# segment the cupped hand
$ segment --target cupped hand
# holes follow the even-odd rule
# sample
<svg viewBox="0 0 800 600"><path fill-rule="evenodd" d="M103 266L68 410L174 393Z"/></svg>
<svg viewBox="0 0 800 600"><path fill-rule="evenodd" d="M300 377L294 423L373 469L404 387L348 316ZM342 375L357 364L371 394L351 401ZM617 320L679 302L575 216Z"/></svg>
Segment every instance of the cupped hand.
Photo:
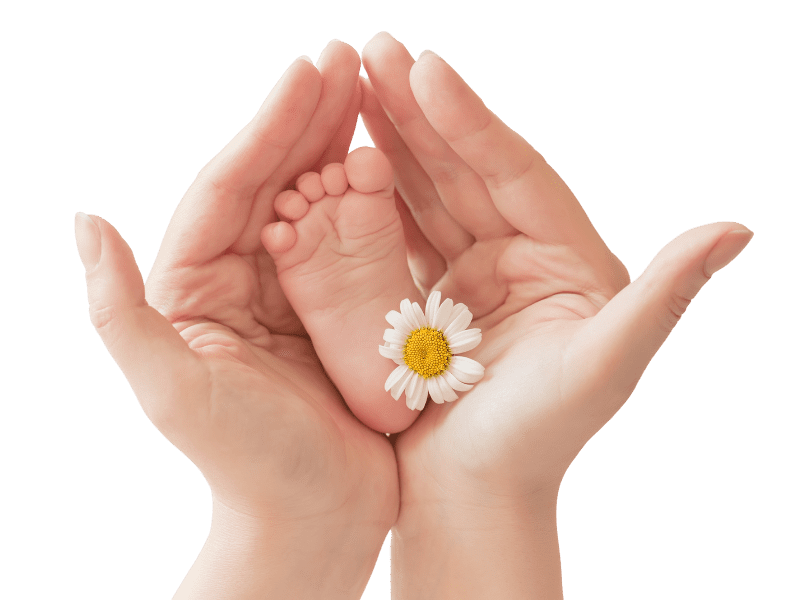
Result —
<svg viewBox="0 0 800 600"><path fill-rule="evenodd" d="M360 106L358 53L343 43L331 42L316 66L301 58L291 65L251 122L200 173L173 215L146 287L127 245L112 226L98 217L76 219L80 255L86 265L91 318L111 354L123 370L147 415L166 437L197 465L210 484L215 504L257 522L299 530L307 523L317 544L339 531L332 523L344 526L349 539L337 542L342 561L348 553L359 554L353 531L368 528L375 540L368 553L373 561L397 513L398 495L396 466L392 448L386 437L367 428L351 415L321 366L309 340L278 285L273 264L259 240L262 227L277 219L272 205L276 195L291 186L298 174L345 159Z"/></svg>
<svg viewBox="0 0 800 600"><path fill-rule="evenodd" d="M566 469L583 446L628 399L646 366L695 295L713 273L735 257L753 234L737 223L716 223L688 231L667 245L633 284L625 268L606 246L571 191L537 151L496 117L447 63L433 53L424 53L416 63L401 44L386 33L375 36L362 53L369 80L363 80L362 117L375 143L393 163L412 271L424 294L433 289L469 307L483 335L482 343L468 355L485 366L485 376L474 388L449 405L428 404L420 418L395 440L401 489L400 527L408 507L429 502L440 510L443 493L453 506L491 497L522 498L555 493Z"/></svg>

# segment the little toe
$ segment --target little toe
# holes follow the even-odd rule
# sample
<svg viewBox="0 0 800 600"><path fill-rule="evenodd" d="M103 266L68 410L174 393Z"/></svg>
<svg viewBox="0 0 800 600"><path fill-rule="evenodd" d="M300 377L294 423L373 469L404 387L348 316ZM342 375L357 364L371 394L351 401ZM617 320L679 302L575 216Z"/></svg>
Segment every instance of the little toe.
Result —
<svg viewBox="0 0 800 600"><path fill-rule="evenodd" d="M278 195L274 202L274 208L279 217L285 221L301 219L308 212L309 204L304 195L298 191L290 190L286 190Z"/></svg>
<svg viewBox="0 0 800 600"><path fill-rule="evenodd" d="M380 150L368 147L362 147L351 152L345 160L344 167L349 185L356 190L363 193L374 193L382 191L393 193L393 174L391 164Z"/></svg>
<svg viewBox="0 0 800 600"><path fill-rule="evenodd" d="M297 191L303 195L308 202L316 202L323 198L325 192L320 175L315 172L308 172L298 177L296 184Z"/></svg>
<svg viewBox="0 0 800 600"><path fill-rule="evenodd" d="M345 193L348 186L348 182L344 166L340 163L332 163L325 166L321 172L322 185L327 193L332 196L339 196Z"/></svg>
<svg viewBox="0 0 800 600"><path fill-rule="evenodd" d="M261 231L261 241L268 253L273 256L277 254L286 252L293 247L297 239L297 234L294 228L288 223L280 221L267 224Z"/></svg>

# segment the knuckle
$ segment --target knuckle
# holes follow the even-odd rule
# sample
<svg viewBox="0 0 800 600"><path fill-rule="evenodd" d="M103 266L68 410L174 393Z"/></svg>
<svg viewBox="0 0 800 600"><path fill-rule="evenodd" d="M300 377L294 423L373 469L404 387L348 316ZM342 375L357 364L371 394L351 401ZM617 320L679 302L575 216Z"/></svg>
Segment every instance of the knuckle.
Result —
<svg viewBox="0 0 800 600"><path fill-rule="evenodd" d="M203 177L201 186L202 185L212 196L223 199L237 197L237 191L233 188L223 179L217 176L213 173L208 173Z"/></svg>
<svg viewBox="0 0 800 600"><path fill-rule="evenodd" d="M459 169L449 166L441 166L441 167L431 171L430 176L435 185L452 185L458 180L461 174Z"/></svg>
<svg viewBox="0 0 800 600"><path fill-rule="evenodd" d="M244 186L239 183L232 183L232 178L223 171L213 161L198 172L195 180L190 188L190 192L195 192L202 196L207 196L218 200L237 199L255 193L256 186Z"/></svg>
<svg viewBox="0 0 800 600"><path fill-rule="evenodd" d="M507 187L522 179L533 170L537 162L537 156L532 156L530 160L520 165L515 169L508 171L500 171L489 174L487 178L489 179L493 187L497 189Z"/></svg>
<svg viewBox="0 0 800 600"><path fill-rule="evenodd" d="M677 293L671 293L666 304L666 311L664 311L661 326L663 330L667 333L672 331L685 312L692 299Z"/></svg>
<svg viewBox="0 0 800 600"><path fill-rule="evenodd" d="M90 320L92 324L101 336L104 336L110 329L112 324L115 320L116 316L116 312L113 306L105 305L90 304L89 310Z"/></svg>

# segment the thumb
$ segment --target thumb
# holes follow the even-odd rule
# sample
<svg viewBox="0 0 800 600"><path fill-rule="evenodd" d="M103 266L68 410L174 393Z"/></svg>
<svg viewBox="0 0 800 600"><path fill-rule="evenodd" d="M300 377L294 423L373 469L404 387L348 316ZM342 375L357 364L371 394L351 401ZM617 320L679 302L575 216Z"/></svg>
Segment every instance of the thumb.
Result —
<svg viewBox="0 0 800 600"><path fill-rule="evenodd" d="M145 301L143 280L130 248L114 227L99 217L78 212L75 218L75 232L79 255L86 270L90 319L110 353L126 377L148 416L160 429L170 421L178 404L181 390L187 391L192 386L180 385L182 381L201 381L202 365L198 357L169 322Z"/></svg>
<svg viewBox="0 0 800 600"><path fill-rule="evenodd" d="M736 257L750 241L754 233L742 225L728 222L705 225L685 232L662 249L640 277L618 293L598 314L589 320L577 339L578 360L583 361L583 372L595 381L605 381L605 394L613 405L608 407L612 414L618 410L632 392L649 362L666 339L692 300L714 272L724 267Z"/></svg>

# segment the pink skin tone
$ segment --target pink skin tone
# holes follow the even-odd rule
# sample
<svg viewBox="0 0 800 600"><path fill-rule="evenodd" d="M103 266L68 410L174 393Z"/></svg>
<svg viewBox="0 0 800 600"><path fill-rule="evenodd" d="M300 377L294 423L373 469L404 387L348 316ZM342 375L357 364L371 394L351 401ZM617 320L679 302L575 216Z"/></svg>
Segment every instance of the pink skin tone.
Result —
<svg viewBox="0 0 800 600"><path fill-rule="evenodd" d="M262 232L262 241L274 260L279 283L310 336L315 349L327 372L356 417L376 431L392 433L406 429L421 413L407 408L403 398L395 402L384 388L386 378L397 365L377 354L384 330L389 326L384 317L391 310L397 310L404 297L425 305L408 269L402 225L395 203L391 165L380 151L372 148L360 148L350 153L343 164L329 164L318 173L310 172L298 178L295 191L285 191L276 198L275 211L284 220L266 226Z"/></svg>
<svg viewBox="0 0 800 600"><path fill-rule="evenodd" d="M154 424L202 470L213 492L212 534L175 598L360 597L387 530L392 526L392 598L561 598L560 565L555 514L560 479L581 448L627 400L647 365L702 286L745 247L753 233L738 223L716 223L690 230L669 243L635 282L606 246L569 188L526 141L500 121L447 63L430 53L415 61L400 43L386 33L375 36L362 53L369 80L357 84L358 56L344 43L329 44L316 67L300 60L292 65L251 123L199 175L174 214L146 287L128 246L112 226L97 217L75 219L78 248L86 268L91 320ZM349 325L395 309L409 282L398 258L402 231L414 281L470 307L484 342L469 354L486 367L485 379L452 404L430 404L407 429L388 438L354 418L327 377L308 335L314 336L328 373L345 372L335 352L379 358L370 320L366 340L342 338L342 327L315 314L326 309L322 296L302 286L336 275L363 289L328 282L328 291L344 293L339 303L328 303ZM371 136L392 166L401 201L395 204L403 228L388 207L391 187L381 153L361 151L346 156L359 107ZM352 390L351 408L373 425L404 424L402 414L380 413L370 394ZM369 274L383 268L401 283L388 291L372 285L355 268L363 250ZM363 233L372 219L385 219L386 229ZM369 216L367 220L346 205L352 200ZM366 376L369 387L381 380L370 370ZM391 258L382 263L375 245ZM385 395L387 406L404 406Z"/></svg>
<svg viewBox="0 0 800 600"><path fill-rule="evenodd" d="M738 223L717 223L690 230L667 245L638 279L631 283L624 265L608 249L571 191L535 149L498 119L445 61L429 52L415 61L400 43L385 33L376 35L363 50L363 61L370 80L363 80L362 117L373 140L391 161L405 205L400 205L414 277L427 292L432 288L470 308L484 340L470 355L486 367L485 378L453 404L428 404L418 420L393 438L400 476L401 504L392 544L392 598L561 598L560 564L556 528L556 498L562 477L579 450L628 399L645 368L700 288L746 246L753 234Z"/></svg>
<svg viewBox="0 0 800 600"><path fill-rule="evenodd" d="M260 243L261 229L275 219L274 201L301 173L345 160L361 103L358 79L360 60L355 50L340 42L331 42L315 65L300 59L291 65L251 122L201 172L177 208L145 287L129 247L111 225L98 217L76 216L77 245L85 266L92 323L133 388L146 414L168 439L198 466L211 487L214 508L209 539L177 592L175 598L360 598L387 532L396 518L399 492L393 450L385 435L371 430L351 414L325 373L299 320L280 289L272 261Z"/></svg>

